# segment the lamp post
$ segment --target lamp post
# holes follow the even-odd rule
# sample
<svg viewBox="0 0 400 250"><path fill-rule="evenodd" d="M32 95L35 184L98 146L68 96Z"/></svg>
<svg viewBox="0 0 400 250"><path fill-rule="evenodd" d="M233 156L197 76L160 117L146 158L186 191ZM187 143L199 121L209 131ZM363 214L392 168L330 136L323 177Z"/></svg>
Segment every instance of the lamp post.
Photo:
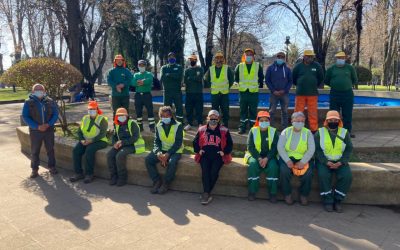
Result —
<svg viewBox="0 0 400 250"><path fill-rule="evenodd" d="M286 62L288 62L288 58L289 46L291 44L290 40L290 36L286 36L286 39L284 44L286 45Z"/></svg>

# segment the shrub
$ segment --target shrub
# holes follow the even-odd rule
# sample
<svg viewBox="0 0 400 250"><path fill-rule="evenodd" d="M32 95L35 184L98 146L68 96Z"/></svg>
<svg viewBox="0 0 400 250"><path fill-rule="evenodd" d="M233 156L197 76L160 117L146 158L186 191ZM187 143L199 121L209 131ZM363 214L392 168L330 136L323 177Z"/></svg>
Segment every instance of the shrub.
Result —
<svg viewBox="0 0 400 250"><path fill-rule="evenodd" d="M361 84L366 84L372 80L372 75L371 71L367 68L362 66L355 66L356 71L358 79L358 83Z"/></svg>

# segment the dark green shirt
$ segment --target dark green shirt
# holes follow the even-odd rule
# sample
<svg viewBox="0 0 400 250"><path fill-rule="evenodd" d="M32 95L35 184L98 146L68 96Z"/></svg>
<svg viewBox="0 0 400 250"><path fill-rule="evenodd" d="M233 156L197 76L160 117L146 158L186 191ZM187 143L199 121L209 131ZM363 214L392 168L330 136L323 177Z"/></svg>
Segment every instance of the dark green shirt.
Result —
<svg viewBox="0 0 400 250"><path fill-rule="evenodd" d="M257 159L260 157L264 158L265 156L269 159L276 158L278 153L277 148L278 141L279 137L279 135L278 131L275 132L273 140L271 147L271 149L269 149L269 142L270 138L268 138L268 130L266 131L260 131L261 137L261 152L259 153L256 148L254 142L252 130L250 130L247 141L247 146L248 150L252 156L253 158Z"/></svg>
<svg viewBox="0 0 400 250"><path fill-rule="evenodd" d="M318 95L318 87L323 87L324 74L322 68L320 64L316 62L312 62L311 64L307 65L302 62L296 65L293 70L292 76L293 80L293 84L296 85L296 95L309 96L314 96Z"/></svg>
<svg viewBox="0 0 400 250"><path fill-rule="evenodd" d="M132 79L131 86L134 86L136 90L137 93L151 92L152 87L153 83L153 74L150 72L146 71L142 73L135 73ZM140 87L137 83L138 80L143 80L144 78L144 84L141 86Z"/></svg>
<svg viewBox="0 0 400 250"><path fill-rule="evenodd" d="M342 67L338 67L337 65L333 65L327 70L325 78L325 84L331 87L332 90L341 91L346 91L351 90L353 85L357 84L358 80L356 72L353 66L349 64L346 64Z"/></svg>
<svg viewBox="0 0 400 250"><path fill-rule="evenodd" d="M169 91L181 91L181 86L183 78L183 70L181 65L177 64L167 64L161 67L161 81L164 87L164 90Z"/></svg>
<svg viewBox="0 0 400 250"><path fill-rule="evenodd" d="M204 87L206 88L210 88L211 86L211 82L210 69L208 69L204 76ZM228 73L228 77L229 87L231 87L233 85L234 81L234 73L232 69L228 66L227 65L228 69L227 71ZM222 67L219 68L215 66L216 77L219 78L219 75L220 77Z"/></svg>
<svg viewBox="0 0 400 250"><path fill-rule="evenodd" d="M111 96L129 96L129 87L131 83L132 77L133 77L131 73L128 69L123 67L117 66L109 71L107 79L109 87L110 86L112 90ZM120 84L124 84L124 87L121 92L117 92L116 86Z"/></svg>
<svg viewBox="0 0 400 250"><path fill-rule="evenodd" d="M343 142L347 145L346 146L341 159L340 159L336 162L340 162L344 165L348 164L353 148L349 132L347 132ZM320 138L319 129L318 132L316 132L314 136L315 140L315 147L316 145L315 156L317 160L317 161L325 165L327 164L328 160L325 155L321 147L320 142ZM335 133L331 132L329 133L332 141L333 147L335 142L337 131L333 132Z"/></svg>
<svg viewBox="0 0 400 250"><path fill-rule="evenodd" d="M203 82L204 72L202 68L198 66L194 67L190 67L185 70L184 75L184 82L186 90L186 93L202 93L203 91Z"/></svg>
<svg viewBox="0 0 400 250"><path fill-rule="evenodd" d="M263 86L264 78L263 69L261 63L259 65L258 75L258 79L259 87L261 88ZM235 69L235 82L239 83L240 79L239 78L239 65L241 64L238 64ZM252 64L246 64L247 69L250 74Z"/></svg>

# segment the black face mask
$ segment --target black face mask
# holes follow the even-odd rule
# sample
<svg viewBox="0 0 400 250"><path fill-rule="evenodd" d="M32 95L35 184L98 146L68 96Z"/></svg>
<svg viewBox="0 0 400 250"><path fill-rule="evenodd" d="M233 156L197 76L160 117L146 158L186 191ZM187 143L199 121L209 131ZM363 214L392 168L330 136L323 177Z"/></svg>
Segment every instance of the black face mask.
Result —
<svg viewBox="0 0 400 250"><path fill-rule="evenodd" d="M208 123L210 124L208 125L215 126L218 124L218 120L216 119L210 119Z"/></svg>
<svg viewBox="0 0 400 250"><path fill-rule="evenodd" d="M333 130L337 129L339 125L339 123L335 122L330 122L329 124L328 122L328 127Z"/></svg>
<svg viewBox="0 0 400 250"><path fill-rule="evenodd" d="M197 62L195 61L190 61L190 65L193 67L196 66Z"/></svg>

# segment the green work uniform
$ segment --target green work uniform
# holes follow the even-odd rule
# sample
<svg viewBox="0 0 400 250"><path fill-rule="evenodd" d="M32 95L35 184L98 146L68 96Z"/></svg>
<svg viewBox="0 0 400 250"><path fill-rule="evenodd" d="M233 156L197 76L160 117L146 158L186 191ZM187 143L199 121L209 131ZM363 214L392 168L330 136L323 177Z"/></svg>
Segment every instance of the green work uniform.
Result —
<svg viewBox="0 0 400 250"><path fill-rule="evenodd" d="M187 121L189 125L193 126L193 119L194 111L196 112L196 116L197 124L201 125L203 121L203 107L204 103L203 98L203 84L204 70L198 66L190 67L185 70L184 75L185 93L186 91L185 105Z"/></svg>
<svg viewBox="0 0 400 250"><path fill-rule="evenodd" d="M349 64L345 64L342 68L336 65L333 65L327 70L325 78L325 84L331 87L330 94L330 110L335 110L341 113L343 118L343 124L346 129L350 132L352 131L352 117L354 102L354 94L352 89L353 85L357 84L358 80L356 72L353 66Z"/></svg>
<svg viewBox="0 0 400 250"><path fill-rule="evenodd" d="M306 65L305 63L298 63L294 68L292 74L293 84L296 85L296 95L301 96L318 96L318 88L323 86L324 75L323 70L320 64L314 61L310 64Z"/></svg>
<svg viewBox="0 0 400 250"><path fill-rule="evenodd" d="M212 109L218 111L222 113L222 119L224 127L228 127L228 123L230 118L229 111L229 88L233 85L234 79L234 73L231 68L227 65L222 65L222 67L218 67L214 65L209 68L209 70L205 73L204 80L204 84L206 88L211 88L211 101ZM214 90L215 82L222 82L227 83L227 91ZM222 69L224 69L224 74L221 79L221 76ZM215 74L212 76L211 70ZM225 73L226 69L226 75Z"/></svg>
<svg viewBox="0 0 400 250"><path fill-rule="evenodd" d="M247 143L247 151L245 157L245 161L248 165L248 182L249 194L254 194L258 192L259 188L259 181L260 175L263 171L266 175L267 187L270 195L276 195L278 190L279 170L279 166L277 160L277 145L279 137L277 132L275 128L269 127L267 131L261 131L259 127L253 127L250 131L248 136ZM268 161L266 167L264 168L261 167L258 160L260 158L264 158L267 157Z"/></svg>
<svg viewBox="0 0 400 250"><path fill-rule="evenodd" d="M169 64L162 66L161 71L161 81L164 87L164 105L169 106L175 105L176 110L176 117L179 122L183 122L183 114L182 93L181 88L183 77L183 70L181 65L175 63L173 64Z"/></svg>
<svg viewBox="0 0 400 250"><path fill-rule="evenodd" d="M155 124L151 91L153 83L153 73L146 71L142 73L141 72L135 73L132 79L131 86L134 86L136 90L135 97L135 107L137 124L138 124L141 131L143 131L143 107L145 107L147 112L149 125L150 128L154 128ZM138 80L143 80L143 85L138 85Z"/></svg>
<svg viewBox="0 0 400 250"><path fill-rule="evenodd" d="M346 129L340 128L335 131L330 131L324 127L319 129L315 136L316 149L315 154L319 180L320 194L323 204L332 204L335 202L341 202L345 197L351 185L352 179L352 175L350 167L348 163L353 148L349 133ZM329 160L334 163L341 162L342 164L338 169L330 169L327 164ZM332 175L336 173L336 185L332 187Z"/></svg>
<svg viewBox="0 0 400 250"><path fill-rule="evenodd" d="M111 91L112 102L113 116L115 116L115 113L118 108L123 107L129 112L129 87L131 83L132 78L132 74L131 73L127 68L121 66L117 66L115 67L109 71L107 78L108 85L111 87L112 93ZM121 91L122 92L118 92L116 86L120 84L123 84L124 86Z"/></svg>
<svg viewBox="0 0 400 250"><path fill-rule="evenodd" d="M257 114L257 110L259 98L259 86L262 86L264 77L262 65L256 61L251 64L241 63L236 66L235 73L235 82L239 82L239 91L240 113L240 123L239 130L243 132L245 131L248 123L250 128L254 125L256 118Z"/></svg>

